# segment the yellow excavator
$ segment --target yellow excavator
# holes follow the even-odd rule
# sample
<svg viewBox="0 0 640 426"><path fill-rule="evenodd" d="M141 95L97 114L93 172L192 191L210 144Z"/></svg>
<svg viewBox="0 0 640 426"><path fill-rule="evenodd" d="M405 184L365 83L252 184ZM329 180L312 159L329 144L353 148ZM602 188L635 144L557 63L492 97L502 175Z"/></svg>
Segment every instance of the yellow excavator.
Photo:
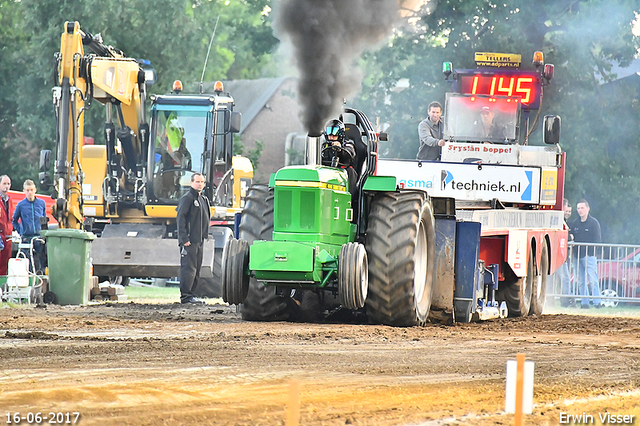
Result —
<svg viewBox="0 0 640 426"><path fill-rule="evenodd" d="M176 81L170 95L148 95L147 88L156 81L155 69L146 61L127 57L116 48L104 45L100 36L81 30L78 22L65 22L60 51L56 56L57 76L53 99L57 122L56 154L42 150L40 158L40 183L43 190L52 189L52 196L56 201L51 211L61 228L85 229L98 235L92 244L93 273L113 282L126 282L129 277L169 278L178 276L180 263L176 227L176 208L179 198L188 191L192 174L198 172L205 176L206 186L204 192L212 204L212 237L205 244L205 257L197 292L200 296L219 297L219 263L225 242L233 236L235 214L241 211L245 192L253 177L253 168L247 158L233 156L233 134L240 130L241 114L234 110L234 99L224 89L221 82L216 82L213 93L184 94L181 81ZM104 144L87 144L84 137L84 113L95 100L105 106ZM49 177L52 159L54 163L53 180ZM93 53L85 55L85 47Z"/></svg>

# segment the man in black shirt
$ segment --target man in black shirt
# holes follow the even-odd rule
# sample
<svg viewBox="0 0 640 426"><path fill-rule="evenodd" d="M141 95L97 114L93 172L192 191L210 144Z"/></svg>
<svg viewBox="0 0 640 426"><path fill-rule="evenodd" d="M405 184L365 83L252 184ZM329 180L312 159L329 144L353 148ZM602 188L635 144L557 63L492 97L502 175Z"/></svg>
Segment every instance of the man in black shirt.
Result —
<svg viewBox="0 0 640 426"><path fill-rule="evenodd" d="M199 274L203 259L203 242L208 238L210 218L210 204L207 198L201 193L205 185L204 176L199 173L194 173L191 177L191 189L180 199L177 209L177 221L178 241L180 248L181 258L180 281L181 303L204 304L205 302L195 297L194 291L199 278Z"/></svg>
<svg viewBox="0 0 640 426"><path fill-rule="evenodd" d="M581 199L576 205L579 218L574 221L571 226L571 233L575 243L587 243L574 247L574 255L578 260L578 272L579 294L583 296L588 296L587 287L592 297L599 297L600 293L596 265L596 250L595 245L601 243L601 229L598 220L589 215L590 208L587 200ZM586 297L581 299L581 308L589 308L589 301ZM602 307L600 299L595 298L591 301L595 307L598 308Z"/></svg>

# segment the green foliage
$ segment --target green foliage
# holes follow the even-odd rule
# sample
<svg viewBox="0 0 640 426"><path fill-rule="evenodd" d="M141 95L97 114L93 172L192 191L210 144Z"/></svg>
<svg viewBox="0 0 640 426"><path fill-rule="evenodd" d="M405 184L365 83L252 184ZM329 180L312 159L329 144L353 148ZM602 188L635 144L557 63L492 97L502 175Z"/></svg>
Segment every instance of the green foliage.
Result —
<svg viewBox="0 0 640 426"><path fill-rule="evenodd" d="M37 179L37 169L34 165L34 154L37 155L38 148L16 128L16 121L20 105L18 100L23 92L20 85L16 83L24 73L24 69L15 63L18 58L15 47L24 45L28 39L19 23L22 17L21 4L12 0L0 0L0 157L4 160L0 169L0 174L8 174L12 179L12 189L21 190L21 183L27 178ZM24 60L19 63L24 64Z"/></svg>
<svg viewBox="0 0 640 426"><path fill-rule="evenodd" d="M20 44L22 35L14 25L14 22L19 18L18 6L14 1L0 1L0 85L4 90L0 90L0 138L10 133L17 108L15 97L17 90L16 85L11 83L19 76L19 70L11 66L13 47Z"/></svg>
<svg viewBox="0 0 640 426"><path fill-rule="evenodd" d="M245 147L243 143L234 139L234 155L244 156L250 160L252 164L254 172L257 169L259 162L260 157L264 148L264 144L262 141L258 140L255 141L255 148L250 150L245 153Z"/></svg>

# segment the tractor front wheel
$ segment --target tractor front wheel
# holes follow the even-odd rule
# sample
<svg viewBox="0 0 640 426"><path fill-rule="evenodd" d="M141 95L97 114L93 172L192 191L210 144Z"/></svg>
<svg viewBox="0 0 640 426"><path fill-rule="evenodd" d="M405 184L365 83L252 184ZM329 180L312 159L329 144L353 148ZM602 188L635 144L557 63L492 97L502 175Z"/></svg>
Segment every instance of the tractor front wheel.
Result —
<svg viewBox="0 0 640 426"><path fill-rule="evenodd" d="M339 256L338 287L338 291L340 303L344 308L351 309L359 309L364 306L368 291L368 264L366 251L363 245L359 243L348 243L342 246Z"/></svg>
<svg viewBox="0 0 640 426"><path fill-rule="evenodd" d="M226 242L222 256L222 272L221 276L222 284L222 292L223 300L230 304L241 304L247 296L249 285L248 265L249 259L249 245L245 240L231 239Z"/></svg>

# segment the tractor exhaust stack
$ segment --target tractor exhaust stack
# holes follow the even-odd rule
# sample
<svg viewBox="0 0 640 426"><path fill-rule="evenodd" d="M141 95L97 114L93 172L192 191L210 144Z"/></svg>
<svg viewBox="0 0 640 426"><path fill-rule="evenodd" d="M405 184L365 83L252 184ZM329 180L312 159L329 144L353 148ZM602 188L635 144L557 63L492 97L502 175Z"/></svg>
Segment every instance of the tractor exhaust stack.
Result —
<svg viewBox="0 0 640 426"><path fill-rule="evenodd" d="M319 135L315 136L308 133L307 140L305 161L306 159L306 165L321 165L321 136Z"/></svg>

